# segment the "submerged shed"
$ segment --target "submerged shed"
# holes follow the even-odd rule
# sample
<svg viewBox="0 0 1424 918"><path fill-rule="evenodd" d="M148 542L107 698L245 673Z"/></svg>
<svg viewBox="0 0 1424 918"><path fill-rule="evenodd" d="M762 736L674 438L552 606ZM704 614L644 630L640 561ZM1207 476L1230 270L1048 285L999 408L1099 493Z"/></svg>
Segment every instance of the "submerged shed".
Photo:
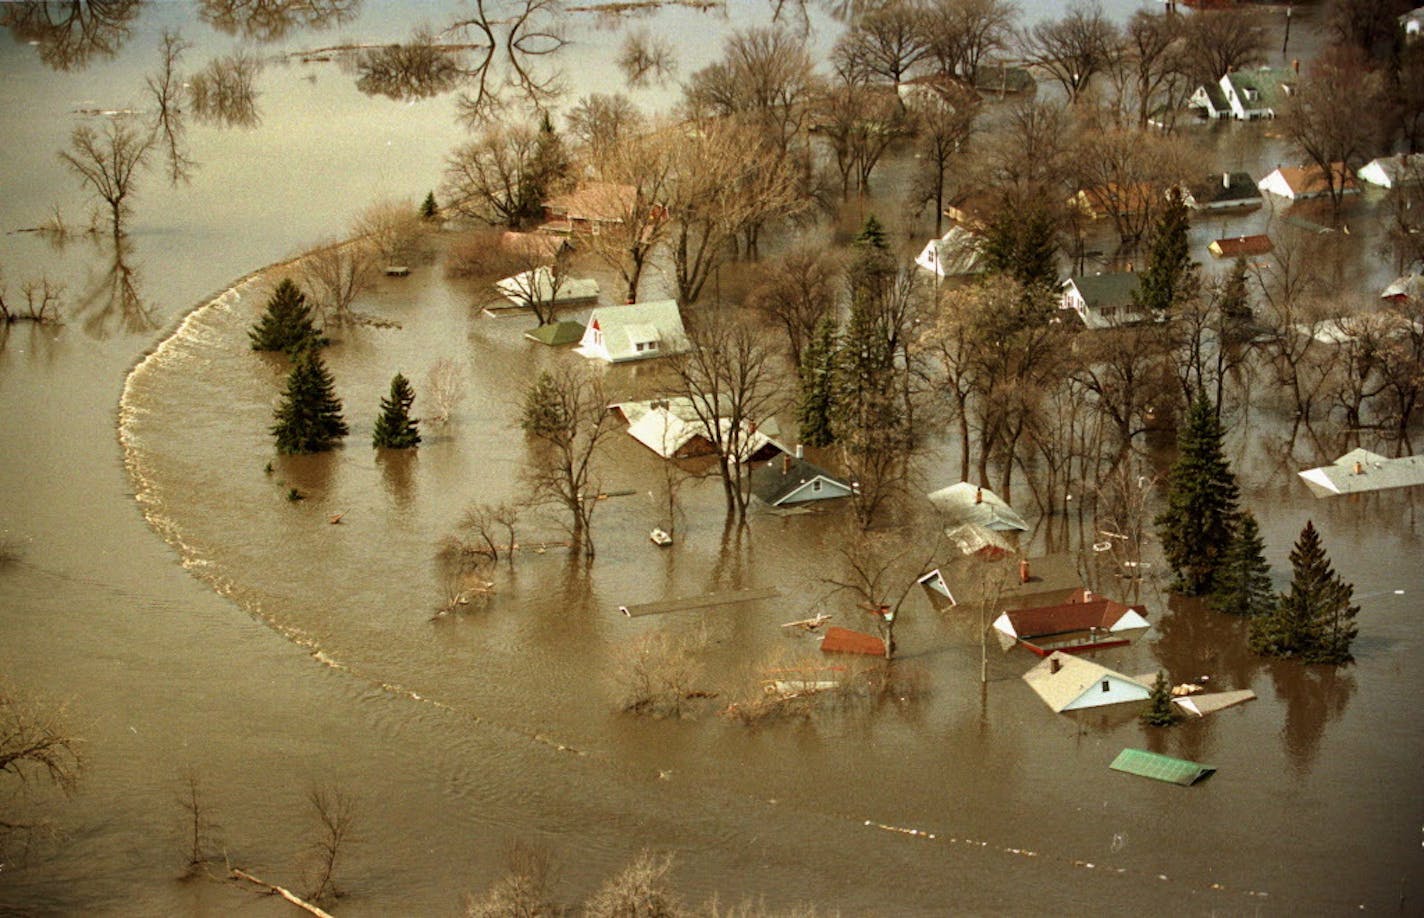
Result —
<svg viewBox="0 0 1424 918"><path fill-rule="evenodd" d="M1424 456L1418 455L1396 458L1387 458L1362 448L1357 448L1345 454L1329 465L1302 471L1298 473L1315 496L1322 497L1424 485Z"/></svg>
<svg viewBox="0 0 1424 918"><path fill-rule="evenodd" d="M929 500L944 514L948 523L954 526L972 523L993 531L1027 531L1029 527L1022 517L1005 502L990 490L967 482L961 482L933 492L928 495Z"/></svg>
<svg viewBox="0 0 1424 918"><path fill-rule="evenodd" d="M599 286L596 280L570 277L557 274L549 266L541 266L501 279L494 286L509 305L499 304L488 308L493 309L528 309L531 303L548 304L559 307L572 307L596 302L599 297Z"/></svg>
<svg viewBox="0 0 1424 918"><path fill-rule="evenodd" d="M1215 767L1144 750L1129 748L1122 750L1110 765L1112 769L1165 782L1189 786L1214 773Z"/></svg>
<svg viewBox="0 0 1424 918"><path fill-rule="evenodd" d="M539 326L524 333L525 338L550 346L565 346L575 344L581 340L585 329L582 324L574 321L560 321Z"/></svg>
<svg viewBox="0 0 1424 918"><path fill-rule="evenodd" d="M827 629L820 646L822 652L850 653L884 657L885 647L883 640L876 636L835 626Z"/></svg>
<svg viewBox="0 0 1424 918"><path fill-rule="evenodd" d="M1152 691L1148 686L1099 664L1057 650L1022 676L1023 680L1057 713L1129 702L1147 701Z"/></svg>

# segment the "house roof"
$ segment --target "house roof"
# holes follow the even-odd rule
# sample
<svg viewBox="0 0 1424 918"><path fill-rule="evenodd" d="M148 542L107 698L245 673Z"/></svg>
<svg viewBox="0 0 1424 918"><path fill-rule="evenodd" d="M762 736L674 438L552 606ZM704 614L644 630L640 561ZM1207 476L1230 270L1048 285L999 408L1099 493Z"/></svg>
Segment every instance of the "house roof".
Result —
<svg viewBox="0 0 1424 918"><path fill-rule="evenodd" d="M1424 153L1406 154L1377 158L1363 166L1357 174L1360 179L1377 184L1399 185L1424 180Z"/></svg>
<svg viewBox="0 0 1424 918"><path fill-rule="evenodd" d="M1165 782L1188 786L1216 772L1214 767L1145 750L1128 748L1121 751L1110 765L1112 769Z"/></svg>
<svg viewBox="0 0 1424 918"><path fill-rule="evenodd" d="M582 338L585 328L581 323L570 321L560 321L540 326L525 333L525 337L540 343L551 346L563 346L577 343Z"/></svg>
<svg viewBox="0 0 1424 918"><path fill-rule="evenodd" d="M543 265L497 281L494 286L514 307L526 307L529 301L559 305L569 305L596 301L600 295L597 280L564 276L558 277L556 291L556 276L550 267Z"/></svg>
<svg viewBox="0 0 1424 918"><path fill-rule="evenodd" d="M663 458L685 457L684 448L699 436L706 441L703 452L707 451L712 441L708 426L699 418L696 407L689 397L673 397L649 401L618 403L610 407L620 412L629 423L628 433ZM743 433L740 443L743 462L761 454L768 446L783 451L783 447L773 439L777 429L773 418L768 420ZM725 443L732 423L724 418L719 420L719 427Z"/></svg>
<svg viewBox="0 0 1424 918"><path fill-rule="evenodd" d="M1281 105L1296 81L1296 77L1292 69L1278 68L1261 67L1261 68L1229 72L1225 77L1234 88L1245 109L1259 109L1274 108ZM1257 98L1253 100L1247 98L1247 90L1255 91Z"/></svg>
<svg viewBox="0 0 1424 918"><path fill-rule="evenodd" d="M1080 190L1073 199L1095 219L1115 214L1139 213L1149 208L1153 200L1162 195L1162 190L1154 184L1142 182L1126 185L1111 183L1101 186Z"/></svg>
<svg viewBox="0 0 1424 918"><path fill-rule="evenodd" d="M553 261L561 251L570 248L569 242L565 239L543 233L534 233L506 231L500 235L499 245L501 250L512 255L534 260Z"/></svg>
<svg viewBox="0 0 1424 918"><path fill-rule="evenodd" d="M570 220L581 220L616 223L621 221L636 206L637 190L633 186L606 182L589 182L568 193L554 197L544 202L545 209L552 215L564 217Z"/></svg>
<svg viewBox="0 0 1424 918"><path fill-rule="evenodd" d="M1319 166L1311 165L1279 167L1262 179L1258 186L1264 191L1271 191L1271 178L1278 175L1294 196L1328 194L1328 186L1324 172ZM1345 171L1343 185L1346 192L1358 192L1360 187L1353 176ZM1340 169L1341 163L1332 163L1332 171Z"/></svg>
<svg viewBox="0 0 1424 918"><path fill-rule="evenodd" d="M1399 277L1384 289L1380 296L1384 299L1406 299L1424 303L1424 275L1416 274L1410 274Z"/></svg>
<svg viewBox="0 0 1424 918"><path fill-rule="evenodd" d="M774 461L752 472L750 484L751 492L762 501L772 506L778 506L805 485L818 478L837 486L836 493L827 493L825 497L838 497L850 493L851 487L849 483L834 476L803 458L786 457L786 461Z"/></svg>
<svg viewBox="0 0 1424 918"><path fill-rule="evenodd" d="M983 252L984 241L982 237L961 226L953 226L941 238L929 241L915 261L918 265L941 276L956 276L981 273L987 270L987 260Z"/></svg>
<svg viewBox="0 0 1424 918"><path fill-rule="evenodd" d="M1196 207L1237 203L1244 205L1261 203L1262 195L1255 181L1248 172L1233 172L1229 173L1215 173L1191 185L1190 190L1191 199Z"/></svg>
<svg viewBox="0 0 1424 918"><path fill-rule="evenodd" d="M1142 699L1150 692L1149 688L1131 678L1092 661L1056 650L1021 677L1056 712L1062 713L1105 679L1141 690ZM1114 698L1111 703L1118 703L1124 699Z"/></svg>
<svg viewBox="0 0 1424 918"><path fill-rule="evenodd" d="M1199 91L1205 95L1211 108L1215 112L1223 112L1229 110L1229 104L1218 82L1209 82L1199 87Z"/></svg>
<svg viewBox="0 0 1424 918"><path fill-rule="evenodd" d="M1148 627L1148 623L1142 616L1146 606L1130 606L1110 599L1100 598L1032 608L1013 609L1002 614L993 624L996 629L1013 637L1032 638L1094 629L1116 631Z"/></svg>
<svg viewBox="0 0 1424 918"><path fill-rule="evenodd" d="M1233 258L1245 255L1257 255L1269 253L1273 250L1273 244L1268 235L1261 234L1248 236L1229 237L1215 240L1209 245L1209 249L1216 258Z"/></svg>
<svg viewBox="0 0 1424 918"><path fill-rule="evenodd" d="M1247 689L1242 690L1192 695L1173 698L1173 703L1197 717L1202 717L1206 715L1256 698L1254 691Z"/></svg>
<svg viewBox="0 0 1424 918"><path fill-rule="evenodd" d="M929 500L955 524L976 523L991 530L1000 531L1016 530L1025 531L1029 528L1023 518L1004 501L988 489L966 482L961 482L933 492L928 495Z"/></svg>
<svg viewBox="0 0 1424 918"><path fill-rule="evenodd" d="M604 350L612 361L634 359L639 356L635 345L641 342L656 341L661 345L655 354L640 356L664 356L680 352L686 348L686 334L676 300L662 300L597 308L589 315L588 326L590 331L596 329L602 333ZM589 335L580 350L587 356L602 357L603 355L590 347Z"/></svg>
<svg viewBox="0 0 1424 918"><path fill-rule="evenodd" d="M995 195L988 191L972 191L958 197L944 208L944 215L961 224L972 227L984 226L996 212L998 203Z"/></svg>
<svg viewBox="0 0 1424 918"><path fill-rule="evenodd" d="M827 630L819 648L824 652L852 653L884 657L885 651L884 641L879 637L831 625Z"/></svg>
<svg viewBox="0 0 1424 918"><path fill-rule="evenodd" d="M960 555L940 565L939 570L948 588L959 603L991 602L994 613L1008 607L1023 608L1064 603L1082 591L1082 580L1078 570L1076 556L1068 552L1025 559L1016 555L980 552L972 555ZM1029 575L1027 581L1021 581L1022 563L1028 561Z"/></svg>
<svg viewBox="0 0 1424 918"><path fill-rule="evenodd" d="M1424 485L1424 454L1390 459L1361 448L1348 452L1329 465L1302 471L1298 473L1315 496L1320 497ZM1355 471L1357 462L1360 472Z"/></svg>
<svg viewBox="0 0 1424 918"><path fill-rule="evenodd" d="M1140 286L1140 276L1134 272L1114 272L1075 276L1071 277L1064 283L1065 287L1070 284L1074 286L1089 308L1096 309L1112 306L1132 306Z"/></svg>

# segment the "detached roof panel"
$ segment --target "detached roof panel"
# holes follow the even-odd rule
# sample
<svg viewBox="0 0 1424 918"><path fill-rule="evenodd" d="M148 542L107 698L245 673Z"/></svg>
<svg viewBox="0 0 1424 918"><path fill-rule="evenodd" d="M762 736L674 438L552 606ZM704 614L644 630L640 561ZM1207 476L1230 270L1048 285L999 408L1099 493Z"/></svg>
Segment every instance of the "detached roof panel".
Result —
<svg viewBox="0 0 1424 918"><path fill-rule="evenodd" d="M1143 750L1127 748L1120 753L1110 765L1112 769L1152 779L1185 786L1194 784L1217 771L1214 767Z"/></svg>

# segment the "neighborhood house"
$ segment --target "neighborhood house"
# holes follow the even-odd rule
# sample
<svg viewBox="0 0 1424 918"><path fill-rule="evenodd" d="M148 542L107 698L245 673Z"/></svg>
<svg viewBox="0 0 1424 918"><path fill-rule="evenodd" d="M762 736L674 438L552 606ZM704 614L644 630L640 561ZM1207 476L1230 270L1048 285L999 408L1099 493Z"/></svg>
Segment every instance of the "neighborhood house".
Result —
<svg viewBox="0 0 1424 918"><path fill-rule="evenodd" d="M1023 675L1024 680L1052 710L1058 713L1130 702L1145 702L1152 692L1147 685L1091 661L1059 651L1053 653Z"/></svg>
<svg viewBox="0 0 1424 918"><path fill-rule="evenodd" d="M834 476L799 456L800 447L796 457L786 455L753 472L751 479L751 492L758 499L773 507L846 497L854 492L850 483Z"/></svg>
<svg viewBox="0 0 1424 918"><path fill-rule="evenodd" d="M1060 309L1074 311L1088 329L1101 329L1143 321L1148 318L1138 310L1135 300L1140 284L1139 276L1131 271L1070 277L1063 283Z"/></svg>
<svg viewBox="0 0 1424 918"><path fill-rule="evenodd" d="M586 329L577 351L585 357L618 363L675 355L686 350L688 341L676 300L663 300L594 309L589 318Z"/></svg>
<svg viewBox="0 0 1424 918"><path fill-rule="evenodd" d="M1189 99L1189 105L1200 109L1210 119L1231 118L1238 120L1252 120L1275 117L1283 103L1294 91L1297 76L1292 69L1262 67L1260 68L1229 72L1213 84L1209 83L1198 88Z"/></svg>

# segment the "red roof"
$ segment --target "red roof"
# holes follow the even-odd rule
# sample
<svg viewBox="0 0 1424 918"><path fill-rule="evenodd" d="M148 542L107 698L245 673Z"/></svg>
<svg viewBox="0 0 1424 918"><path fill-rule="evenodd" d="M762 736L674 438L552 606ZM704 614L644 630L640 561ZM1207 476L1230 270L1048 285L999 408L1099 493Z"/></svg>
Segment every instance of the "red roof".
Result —
<svg viewBox="0 0 1424 918"><path fill-rule="evenodd" d="M1031 638L1076 631L1085 631L1093 629L1110 629L1128 611L1145 612L1145 606L1129 606L1110 599L1096 599L1088 602L1070 602L1065 604L1009 611L1005 613L1017 636L1021 638Z"/></svg>
<svg viewBox="0 0 1424 918"><path fill-rule="evenodd" d="M1269 253L1273 250L1273 244L1268 235L1253 235L1218 239L1211 243L1209 247L1213 254L1218 257L1235 257L1241 255L1257 255Z"/></svg>
<svg viewBox="0 0 1424 918"><path fill-rule="evenodd" d="M855 653L883 657L885 653L884 641L875 636L839 627L833 626L828 628L821 644L821 651L826 652Z"/></svg>

